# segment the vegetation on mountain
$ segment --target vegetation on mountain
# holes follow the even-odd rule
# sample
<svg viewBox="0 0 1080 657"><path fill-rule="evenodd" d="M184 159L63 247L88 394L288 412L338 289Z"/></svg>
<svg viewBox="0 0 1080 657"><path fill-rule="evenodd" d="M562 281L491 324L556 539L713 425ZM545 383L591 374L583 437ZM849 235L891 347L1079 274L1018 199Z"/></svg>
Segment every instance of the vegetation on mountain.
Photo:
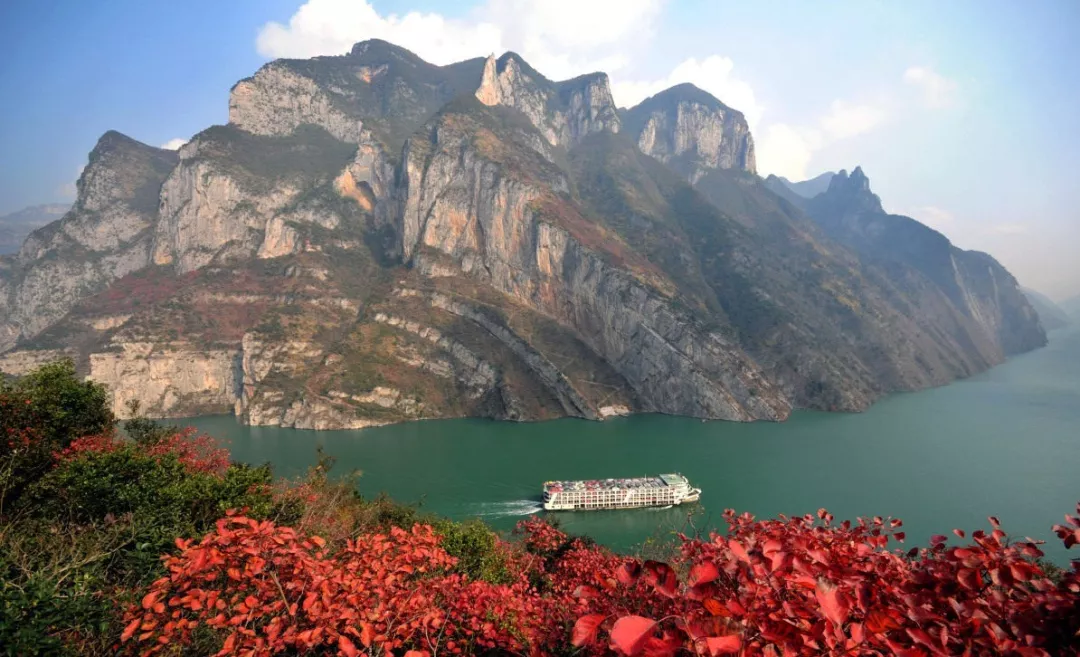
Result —
<svg viewBox="0 0 1080 657"><path fill-rule="evenodd" d="M70 363L56 363L0 387L0 461L6 501L0 513L0 647L12 655L367 655L421 657L441 654L736 655L1080 655L1080 560L1067 572L1044 563L1037 541L1010 539L991 517L991 532L953 530L960 543L935 535L926 547L900 550L905 538L900 520L881 518L838 523L823 509L815 516L761 520L727 511L727 534L679 536L663 562L620 556L536 517L523 522L511 537L499 537L479 521L460 523L428 517L384 498L365 500L356 491L354 477L331 478L332 459L325 458L300 482L274 481L269 468L236 464L208 438L138 417L116 428L99 386L77 380ZM1053 530L1070 547L1080 540L1080 517L1070 516Z"/></svg>

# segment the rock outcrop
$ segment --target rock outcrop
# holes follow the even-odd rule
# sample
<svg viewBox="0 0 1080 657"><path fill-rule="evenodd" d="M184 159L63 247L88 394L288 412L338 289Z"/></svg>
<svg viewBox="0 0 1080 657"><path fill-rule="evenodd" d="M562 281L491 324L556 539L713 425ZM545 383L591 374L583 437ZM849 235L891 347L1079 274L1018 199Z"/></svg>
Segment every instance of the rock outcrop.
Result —
<svg viewBox="0 0 1080 657"><path fill-rule="evenodd" d="M486 60L479 86L474 95L485 105L500 105L513 108L525 115L551 145L569 147L578 143L590 133L602 131L619 132L620 120L611 94L608 76L603 73L595 73L556 83L550 81L533 69L514 53L507 53L497 60L493 55Z"/></svg>
<svg viewBox="0 0 1080 657"><path fill-rule="evenodd" d="M735 169L756 173L756 160L753 140L746 120L742 113L727 106L714 97L691 84L685 83L668 89L645 100L625 113L625 130L636 142L641 151L659 160L686 177L693 185L709 171L716 169Z"/></svg>

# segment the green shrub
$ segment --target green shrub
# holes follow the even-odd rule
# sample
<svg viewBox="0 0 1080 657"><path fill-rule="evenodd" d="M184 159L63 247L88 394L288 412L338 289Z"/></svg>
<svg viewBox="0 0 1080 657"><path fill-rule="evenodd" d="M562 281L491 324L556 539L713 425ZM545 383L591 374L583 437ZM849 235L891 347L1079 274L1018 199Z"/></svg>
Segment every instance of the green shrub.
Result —
<svg viewBox="0 0 1080 657"><path fill-rule="evenodd" d="M485 581L494 584L509 584L513 579L507 567L506 559L497 549L498 537L482 520L475 519L464 522L456 522L444 519L437 519L431 523L439 535L443 536L441 546L448 553L458 559L457 570L473 579Z"/></svg>
<svg viewBox="0 0 1080 657"><path fill-rule="evenodd" d="M58 523L87 524L127 516L131 524L131 542L111 560L118 579L144 581L158 574L160 555L172 548L176 538L200 536L211 528L228 508L247 508L250 517L267 517L276 510L270 490L272 475L269 466L232 465L221 475L193 471L174 454L151 455L135 443L125 443L113 451L85 453L60 464L31 487L20 505L28 514Z"/></svg>

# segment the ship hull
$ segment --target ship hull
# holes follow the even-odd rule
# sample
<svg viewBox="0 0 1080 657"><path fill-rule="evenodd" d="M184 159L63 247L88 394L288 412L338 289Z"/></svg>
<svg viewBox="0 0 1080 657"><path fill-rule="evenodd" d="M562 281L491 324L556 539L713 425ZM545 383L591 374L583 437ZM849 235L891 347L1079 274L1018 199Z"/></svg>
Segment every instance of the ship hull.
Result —
<svg viewBox="0 0 1080 657"><path fill-rule="evenodd" d="M599 503L563 503L545 502L543 508L547 511L585 511L653 508L669 508L683 504L691 503L699 501L699 496L695 495L678 502L670 501L653 503L649 502L621 504Z"/></svg>

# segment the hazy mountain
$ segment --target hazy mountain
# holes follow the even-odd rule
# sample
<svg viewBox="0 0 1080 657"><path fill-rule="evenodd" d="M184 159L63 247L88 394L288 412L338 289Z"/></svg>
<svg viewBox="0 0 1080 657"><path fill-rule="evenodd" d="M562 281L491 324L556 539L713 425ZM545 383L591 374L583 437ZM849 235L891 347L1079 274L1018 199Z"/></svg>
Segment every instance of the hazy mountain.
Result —
<svg viewBox="0 0 1080 657"><path fill-rule="evenodd" d="M1069 317L1075 321L1080 321L1080 296L1076 296L1062 302L1058 305Z"/></svg>
<svg viewBox="0 0 1080 657"><path fill-rule="evenodd" d="M913 220L885 215L860 170L832 178L824 194L787 202L755 174L754 144L743 115L692 85L678 85L626 110L616 110L605 73L549 81L514 53L439 67L385 41L367 41L341 56L271 62L231 89L228 125L207 128L176 152L152 148L111 131L101 138L79 183L79 199L69 214L32 234L17 257L0 258L0 336L0 368L15 372L60 352L72 353L90 376L111 386L117 410L136 397L150 413L163 416L232 411L247 423L318 428L358 427L407 419L472 415L512 419L656 412L733 420L782 420L796 407L860 411L885 393L947 383L1046 342L1037 317L1009 274L988 256L961 251Z"/></svg>
<svg viewBox="0 0 1080 657"><path fill-rule="evenodd" d="M1021 289L1038 314L1044 328L1048 331L1055 330L1069 326L1072 322L1068 313L1049 298L1042 294L1029 288L1021 287Z"/></svg>
<svg viewBox="0 0 1080 657"><path fill-rule="evenodd" d="M57 219L65 213L71 206L64 204L46 204L28 207L4 216L0 216L0 255L17 252L24 240L33 230Z"/></svg>
<svg viewBox="0 0 1080 657"><path fill-rule="evenodd" d="M827 191L832 179L836 174L833 172L826 172L807 180L797 182L793 182L781 176L775 178L793 192L803 198L809 199Z"/></svg>

